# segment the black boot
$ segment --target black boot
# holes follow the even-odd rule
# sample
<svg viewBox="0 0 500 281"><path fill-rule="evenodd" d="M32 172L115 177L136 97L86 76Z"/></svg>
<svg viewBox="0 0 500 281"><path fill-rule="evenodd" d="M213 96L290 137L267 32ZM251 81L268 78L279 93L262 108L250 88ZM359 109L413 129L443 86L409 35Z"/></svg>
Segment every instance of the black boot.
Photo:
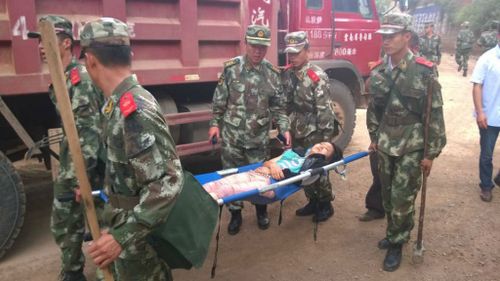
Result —
<svg viewBox="0 0 500 281"><path fill-rule="evenodd" d="M307 216L312 215L316 213L317 205L317 201L315 200L310 200L305 206L301 208L296 210L296 215L299 216Z"/></svg>
<svg viewBox="0 0 500 281"><path fill-rule="evenodd" d="M322 222L328 220L334 214L334 210L332 205L330 201L325 201L327 202L320 202L318 203L318 207L315 214L312 218L313 222Z"/></svg>
<svg viewBox="0 0 500 281"><path fill-rule="evenodd" d="M385 250L389 248L391 244L391 242L386 238L384 238L378 242L377 247L382 250Z"/></svg>
<svg viewBox="0 0 500 281"><path fill-rule="evenodd" d="M500 169L494 179L495 184L500 187Z"/></svg>
<svg viewBox="0 0 500 281"><path fill-rule="evenodd" d="M255 204L258 227L262 230L269 228L270 222L267 212L267 205L265 205Z"/></svg>
<svg viewBox="0 0 500 281"><path fill-rule="evenodd" d="M460 72L462 68L462 65L460 64L457 70L457 72Z"/></svg>
<svg viewBox="0 0 500 281"><path fill-rule="evenodd" d="M228 233L231 235L236 235L239 231L242 223L242 219L241 210L232 210L231 213L231 219L228 225Z"/></svg>
<svg viewBox="0 0 500 281"><path fill-rule="evenodd" d="M65 271L61 272L59 279L61 281L87 281L87 280L83 273L83 269L82 269L78 271Z"/></svg>
<svg viewBox="0 0 500 281"><path fill-rule="evenodd" d="M388 249L384 260L383 267L384 271L387 271L392 272L398 269L400 265L401 261L402 253L402 244L391 244Z"/></svg>
<svg viewBox="0 0 500 281"><path fill-rule="evenodd" d="M467 75L467 69L464 69L463 73L463 77L466 77Z"/></svg>

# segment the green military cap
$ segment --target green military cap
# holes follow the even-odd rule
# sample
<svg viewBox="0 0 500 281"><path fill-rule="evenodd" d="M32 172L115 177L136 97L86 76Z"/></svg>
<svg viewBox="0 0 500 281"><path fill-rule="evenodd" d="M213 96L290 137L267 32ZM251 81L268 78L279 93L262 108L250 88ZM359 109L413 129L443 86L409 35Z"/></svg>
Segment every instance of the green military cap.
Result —
<svg viewBox="0 0 500 281"><path fill-rule="evenodd" d="M434 23L435 25L434 21L426 21L425 23L424 21L424 26L427 27L429 26L434 27Z"/></svg>
<svg viewBox="0 0 500 281"><path fill-rule="evenodd" d="M259 45L270 46L271 44L271 34L270 29L264 26L256 25L249 25L246 31L246 39L247 43L254 45Z"/></svg>
<svg viewBox="0 0 500 281"><path fill-rule="evenodd" d="M97 20L86 23L80 35L80 43L82 50L80 58L84 57L85 48L90 47L117 46L130 46L130 38L127 24L117 19L108 17L104 17Z"/></svg>
<svg viewBox="0 0 500 281"><path fill-rule="evenodd" d="M380 29L375 32L383 35L388 35L393 34L404 31L412 31L412 18L409 14L395 13L384 15Z"/></svg>
<svg viewBox="0 0 500 281"><path fill-rule="evenodd" d="M304 31L296 31L298 32L293 32L286 34L285 38L284 38L286 46L285 53L299 53L303 48L309 44L309 41L307 37L307 33Z"/></svg>
<svg viewBox="0 0 500 281"><path fill-rule="evenodd" d="M67 19L61 16L53 15L45 15L47 16L42 16L39 20L39 21L43 21L45 20L50 22L54 25L54 29L57 35L61 33L66 34L72 38L73 38L73 30L72 32L73 27L71 22ZM27 35L28 35L29 38L38 38L41 36L39 32L33 31L29 31Z"/></svg>

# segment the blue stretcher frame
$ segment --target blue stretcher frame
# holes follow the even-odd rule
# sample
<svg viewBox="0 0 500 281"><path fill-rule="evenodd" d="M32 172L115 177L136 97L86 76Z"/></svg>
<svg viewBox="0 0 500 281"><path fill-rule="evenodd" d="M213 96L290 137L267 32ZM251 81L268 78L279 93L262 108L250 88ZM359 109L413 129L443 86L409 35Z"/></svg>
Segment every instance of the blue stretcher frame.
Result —
<svg viewBox="0 0 500 281"><path fill-rule="evenodd" d="M366 151L362 151L348 156L338 161L319 168L312 169L302 172L298 175L281 181L272 180L271 184L261 188L257 188L247 191L225 197L218 200L217 203L221 205L241 200L246 200L258 204L268 204L277 201L281 201L301 189L300 185L294 184L300 181L309 178L313 176L320 175L336 167L344 165L364 157L370 153ZM195 177L201 185L209 182L220 179L225 175L230 174L245 172L255 169L262 166L262 162L257 163L233 169L197 175ZM260 194L274 189L275 196L274 198L270 198L262 196Z"/></svg>

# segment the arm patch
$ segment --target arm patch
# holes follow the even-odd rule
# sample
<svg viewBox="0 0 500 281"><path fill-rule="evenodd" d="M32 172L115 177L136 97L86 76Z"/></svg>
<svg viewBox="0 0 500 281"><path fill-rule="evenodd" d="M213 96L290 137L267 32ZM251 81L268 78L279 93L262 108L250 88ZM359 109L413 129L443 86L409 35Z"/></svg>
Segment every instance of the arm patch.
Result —
<svg viewBox="0 0 500 281"><path fill-rule="evenodd" d="M312 81L316 83L320 81L320 77L310 68L307 70L307 74Z"/></svg>
<svg viewBox="0 0 500 281"><path fill-rule="evenodd" d="M128 92L124 94L123 94L121 98L120 99L120 109L123 115L126 117L128 116L137 110L137 105L132 94L133 93Z"/></svg>
<svg viewBox="0 0 500 281"><path fill-rule="evenodd" d="M81 79L79 71L77 67L74 67L70 72L70 80L72 85L74 86L80 83Z"/></svg>
<svg viewBox="0 0 500 281"><path fill-rule="evenodd" d="M224 68L225 68L235 65L239 63L239 59L238 58L234 58L228 61L224 62Z"/></svg>
<svg viewBox="0 0 500 281"><path fill-rule="evenodd" d="M423 65L429 67L429 68L433 68L434 64L430 61L429 61L422 57L417 57L415 60L417 64Z"/></svg>

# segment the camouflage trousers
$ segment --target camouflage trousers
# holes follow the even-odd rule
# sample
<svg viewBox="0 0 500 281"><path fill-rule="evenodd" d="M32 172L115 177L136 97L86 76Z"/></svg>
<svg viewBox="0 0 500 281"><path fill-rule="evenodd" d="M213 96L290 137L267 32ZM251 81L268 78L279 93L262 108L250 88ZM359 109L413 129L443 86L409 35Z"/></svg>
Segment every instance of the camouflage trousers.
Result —
<svg viewBox="0 0 500 281"><path fill-rule="evenodd" d="M221 151L221 159L223 168L226 169L239 167L267 160L269 156L269 150L267 147L249 148L249 149L237 146L232 145L222 142ZM243 201L236 201L228 204L229 211L241 210L243 207Z"/></svg>
<svg viewBox="0 0 500 281"><path fill-rule="evenodd" d="M456 63L460 66L461 66L463 70L468 70L468 64L469 56L471 49L456 49L455 58Z"/></svg>
<svg viewBox="0 0 500 281"><path fill-rule="evenodd" d="M329 178L329 172L325 175L321 176L319 180L312 184L308 186L303 186L304 192L309 201L316 200L322 202L332 201L334 198L332 187ZM292 143L293 147L301 147L307 149L311 147L315 144L325 141L325 137L319 133L313 133L304 138L293 138Z"/></svg>
<svg viewBox="0 0 500 281"><path fill-rule="evenodd" d="M379 161L379 169L380 179L382 186L382 193L383 203L387 219L387 223L386 236L391 243L405 243L409 241L410 237L410 233L414 226L414 216L415 210L414 203L422 182L422 173L420 163L423 157L423 151L417 151L409 153L399 157L394 157L378 151Z"/></svg>
<svg viewBox="0 0 500 281"><path fill-rule="evenodd" d="M54 187L54 198L52 208L51 221L50 228L55 241L61 251L62 271L77 271L84 268L85 260L82 250L83 236L85 232L85 221L83 204L78 203L73 200L66 202L60 202L57 198L64 194L73 193L74 187L56 180ZM98 218L104 204L101 200L94 200L95 206L98 213Z"/></svg>
<svg viewBox="0 0 500 281"><path fill-rule="evenodd" d="M170 268L168 266L163 260L159 258L156 252L148 242L144 239L138 241L134 244L132 244L123 250L118 259L114 261L115 281L169 281L173 280Z"/></svg>

